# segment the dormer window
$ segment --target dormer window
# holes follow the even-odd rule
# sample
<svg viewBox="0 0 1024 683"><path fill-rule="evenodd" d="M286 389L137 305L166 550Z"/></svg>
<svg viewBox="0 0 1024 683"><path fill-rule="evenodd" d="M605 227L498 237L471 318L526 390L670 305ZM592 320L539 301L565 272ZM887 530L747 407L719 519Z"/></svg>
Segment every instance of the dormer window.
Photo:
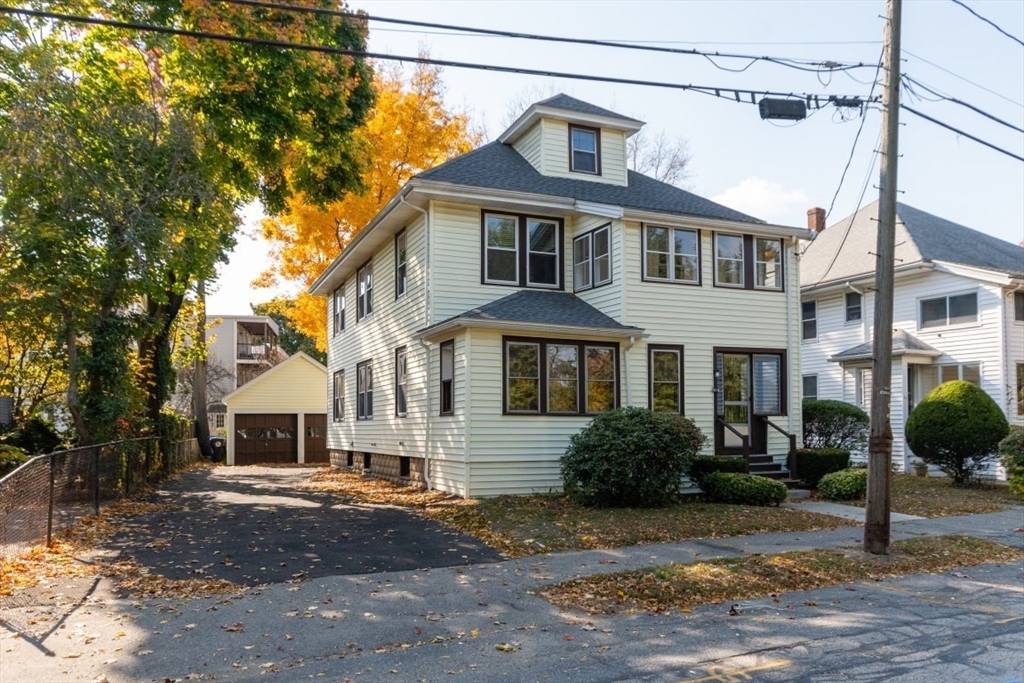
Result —
<svg viewBox="0 0 1024 683"><path fill-rule="evenodd" d="M598 129L579 126L569 125L571 171L599 175L600 169L599 149L600 133Z"/></svg>

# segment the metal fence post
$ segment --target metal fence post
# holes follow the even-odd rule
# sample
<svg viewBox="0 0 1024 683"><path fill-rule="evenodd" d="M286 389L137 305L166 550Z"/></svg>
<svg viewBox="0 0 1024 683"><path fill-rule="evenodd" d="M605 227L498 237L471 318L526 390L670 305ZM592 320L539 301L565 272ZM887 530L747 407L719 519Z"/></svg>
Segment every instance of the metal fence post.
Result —
<svg viewBox="0 0 1024 683"><path fill-rule="evenodd" d="M53 515L54 503L55 475L54 462L55 458L52 454L49 456L49 492L47 530L47 547L51 547L52 543Z"/></svg>
<svg viewBox="0 0 1024 683"><path fill-rule="evenodd" d="M101 487L100 489L101 473L101 447L98 445L95 449L94 464L94 475L95 479L94 490L94 502L95 514L98 515L100 511Z"/></svg>

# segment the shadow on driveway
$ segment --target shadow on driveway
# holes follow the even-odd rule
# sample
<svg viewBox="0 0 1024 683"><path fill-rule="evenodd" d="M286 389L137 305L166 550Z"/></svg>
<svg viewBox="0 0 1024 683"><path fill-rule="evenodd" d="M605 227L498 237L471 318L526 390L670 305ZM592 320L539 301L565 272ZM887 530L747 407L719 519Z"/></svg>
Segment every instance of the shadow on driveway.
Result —
<svg viewBox="0 0 1024 683"><path fill-rule="evenodd" d="M331 494L299 490L314 470L307 468L222 467L194 470L168 482L152 496L151 502L175 504L175 509L131 517L111 542L114 549L135 559L152 573L171 579L222 579L247 586L343 574L357 574L491 562L503 559L500 554L472 537L406 511L391 507L342 504Z"/></svg>

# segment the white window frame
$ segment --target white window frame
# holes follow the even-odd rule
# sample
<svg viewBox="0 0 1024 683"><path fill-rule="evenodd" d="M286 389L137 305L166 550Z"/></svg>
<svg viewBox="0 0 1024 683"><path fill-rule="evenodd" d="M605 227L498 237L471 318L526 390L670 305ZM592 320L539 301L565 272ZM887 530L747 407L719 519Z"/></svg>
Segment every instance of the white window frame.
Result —
<svg viewBox="0 0 1024 683"><path fill-rule="evenodd" d="M395 235L395 258L396 292L395 296L396 300L404 296L408 289L408 271L407 234L404 228Z"/></svg>
<svg viewBox="0 0 1024 683"><path fill-rule="evenodd" d="M408 348L404 346L395 350L395 413L396 417L407 417L408 411Z"/></svg>
<svg viewBox="0 0 1024 683"><path fill-rule="evenodd" d="M802 398L806 398L817 399L819 395L819 376L815 373L802 375L801 387L802 393ZM814 383L814 391L813 395L809 395L806 391L806 382L813 379Z"/></svg>
<svg viewBox="0 0 1024 683"><path fill-rule="evenodd" d="M845 292L843 300L844 310L844 323L859 325L862 324L864 316L864 296L859 292ZM851 318L851 311L856 309L858 318ZM851 305L851 297L857 297L857 304Z"/></svg>
<svg viewBox="0 0 1024 683"><path fill-rule="evenodd" d="M607 224L584 234L574 239L573 244L573 285L576 292L597 288L611 283L613 279L611 256L612 247L611 242L611 225ZM597 236L603 232L607 238L607 252L599 255L596 250ZM607 279L598 280L598 264L599 260L606 260L608 265L607 272ZM580 286L577 274L580 269L586 272L587 280L586 284ZM586 257L581 260L578 255L582 250L578 245L586 244Z"/></svg>
<svg viewBox="0 0 1024 683"><path fill-rule="evenodd" d="M344 420L345 404L344 405L345 377L344 369L334 372L333 379L333 415L332 417L334 422L340 422Z"/></svg>
<svg viewBox="0 0 1024 683"><path fill-rule="evenodd" d="M682 228L653 224L645 224L642 236L643 247L642 252L642 277L643 281L664 282L677 284L696 285L701 284L700 231L696 229ZM649 251L648 246L648 229L669 230L669 252ZM648 253L666 254L668 258L668 277L664 278L652 275L648 271ZM683 256L693 258L695 262L695 277L691 279L685 279L678 277L675 271L676 256ZM675 251L676 242L675 235L677 231L691 233L694 237L696 252L691 254Z"/></svg>
<svg viewBox="0 0 1024 683"><path fill-rule="evenodd" d="M373 310L373 275L372 260L367 262L357 270L357 322L366 318L372 314Z"/></svg>
<svg viewBox="0 0 1024 683"><path fill-rule="evenodd" d="M594 127L574 125L570 124L568 129L569 141L569 167L571 172L583 173L591 175L601 175L600 134L600 129ZM573 132L577 130L592 134L594 139L594 151L582 149L577 150L574 144ZM576 168L575 161L575 156L577 151L584 154L592 154L594 158L594 170L582 169Z"/></svg>
<svg viewBox="0 0 1024 683"><path fill-rule="evenodd" d="M807 301L801 302L801 337L802 341L812 341L818 339L817 328L817 309L816 300ZM813 323L814 327L814 335L809 337L806 333L806 327L808 323ZM805 317L805 306L809 305L813 307L813 317Z"/></svg>
<svg viewBox="0 0 1024 683"><path fill-rule="evenodd" d="M714 273L714 281L716 286L729 288L742 289L746 288L746 267L745 263L746 255L746 241L742 234L726 233L715 232L713 241ZM737 283L724 283L720 281L718 263L723 260L736 262L738 260L741 266L739 270L740 274L740 281ZM720 257L718 251L718 243L720 237L739 238L741 245L741 255L739 259Z"/></svg>
<svg viewBox="0 0 1024 683"><path fill-rule="evenodd" d="M917 316L918 330L924 332L936 329L959 328L979 325L980 319L980 304L977 290L967 291L957 292L935 297L922 297L917 300ZM975 300L975 315L974 320L954 323L949 322L950 299L972 295ZM945 299L945 322L924 326L923 306L927 302L935 301Z"/></svg>
<svg viewBox="0 0 1024 683"><path fill-rule="evenodd" d="M783 290L785 270L784 265L784 251L785 247L782 238L775 238L761 237L754 235L752 241L754 265L753 272L753 288L758 290L777 291ZM776 277L777 285L772 285L758 284L758 265L762 264L766 265L770 263L775 266L777 270ZM770 262L759 259L758 241L775 242L778 246L778 259Z"/></svg>
<svg viewBox="0 0 1024 683"><path fill-rule="evenodd" d="M373 365L372 360L367 360L362 362L357 365L357 420L362 421L373 420L373 395L374 391L373 382Z"/></svg>

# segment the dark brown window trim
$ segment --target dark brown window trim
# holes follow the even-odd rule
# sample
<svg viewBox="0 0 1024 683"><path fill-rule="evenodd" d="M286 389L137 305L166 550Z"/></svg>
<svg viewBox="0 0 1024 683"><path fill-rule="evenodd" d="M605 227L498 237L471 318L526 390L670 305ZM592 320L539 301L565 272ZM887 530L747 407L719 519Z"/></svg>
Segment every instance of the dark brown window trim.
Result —
<svg viewBox="0 0 1024 683"><path fill-rule="evenodd" d="M524 288L554 291L565 291L565 244L564 219L536 213L522 214L493 210L482 210L480 221L481 245L480 284L490 286ZM488 282L486 278L487 241L486 220L488 214L517 218L518 224L517 249L518 283L504 282ZM557 286L528 285L528 241L527 237L528 227L527 221L531 218L555 222L558 251L557 257L559 282Z"/></svg>
<svg viewBox="0 0 1024 683"><path fill-rule="evenodd" d="M712 258L713 274L712 281L714 287L732 290L746 290L763 292L786 293L786 276L785 257L787 248L785 240L780 237L767 237L727 232L716 232L712 232ZM717 252L717 238L718 234L743 238L743 267L744 281L742 285L722 284L718 283ZM755 286L755 265L756 259L754 239L758 237L779 242L781 247L780 274L781 287L777 288L771 287Z"/></svg>
<svg viewBox="0 0 1024 683"><path fill-rule="evenodd" d="M454 415L454 397L455 357L455 340L453 339L439 343L439 362L438 366L439 388L439 415L444 416ZM450 380L444 380L443 370L444 360L444 349L450 348L452 355L452 376ZM445 408L445 381L449 383L448 389L450 390L449 405L447 411Z"/></svg>
<svg viewBox="0 0 1024 683"><path fill-rule="evenodd" d="M780 406L783 410L781 416L789 416L789 402L788 397L790 390L790 383L791 379L788 375L788 353L786 349L772 348L740 347L713 347L711 371L712 377L712 387L717 387L714 376L715 370L715 359L718 353L729 354L768 355L776 355L781 357L780 368ZM751 413L755 416L763 416L763 413ZM717 418L717 407L715 407L716 417Z"/></svg>
<svg viewBox="0 0 1024 683"><path fill-rule="evenodd" d="M613 409L619 408L621 387L620 376L620 343L615 341L606 341L507 336L503 336L501 341L502 414L509 416L518 416L535 417L539 416L559 418L564 417L578 418L597 414L585 412L583 403L586 399L586 374L583 361L580 360L578 378L578 401L583 411L575 413L547 413L547 378L546 345L551 344L568 346L573 345L579 349L578 358L584 359L586 347L612 348L614 352L615 372ZM508 342L534 343L540 345L540 385L539 408L537 412L509 411L507 403L507 358L506 347Z"/></svg>
<svg viewBox="0 0 1024 683"><path fill-rule="evenodd" d="M395 301L407 295L408 290L408 239L405 227L396 233L394 238L395 264L394 268L395 280ZM405 280L405 289L400 292L399 257L399 252L398 245L400 237L406 237L406 243Z"/></svg>
<svg viewBox="0 0 1024 683"><path fill-rule="evenodd" d="M685 415L685 353L683 345L654 344L648 344L648 408L653 411L654 410L653 399L653 352L658 351L677 351L679 354L679 395L678 399L679 407L678 415Z"/></svg>
<svg viewBox="0 0 1024 683"><path fill-rule="evenodd" d="M569 124L568 129L568 147L569 161L568 165L570 172L579 173L595 176L602 176L601 135L600 128L574 124ZM573 151L572 134L573 130L578 130L589 131L595 133L595 158L596 172L575 169L573 165Z"/></svg>
<svg viewBox="0 0 1024 683"><path fill-rule="evenodd" d="M703 285L703 264L702 241L702 230L695 228L686 228L655 224L642 223L640 233L641 244L640 249L641 260L640 272L642 281L651 283L692 287L699 287ZM646 274L646 230L647 226L663 228L687 230L697 233L697 263L698 277L697 282L691 282L652 278L648 278Z"/></svg>
<svg viewBox="0 0 1024 683"><path fill-rule="evenodd" d="M572 259L570 261L574 279L573 288L574 293L577 292L589 291L612 284L614 280L614 272L612 238L612 223L609 222L602 225L575 236L572 240ZM591 249L590 254L591 284L583 288L577 288L576 284L575 269L575 249L576 241L587 236L590 236ZM594 235L601 230L608 230L609 252L609 281L597 284L595 276L596 269L595 268Z"/></svg>
<svg viewBox="0 0 1024 683"><path fill-rule="evenodd" d="M406 361L406 365L408 365L408 352L406 346L400 346L394 350L395 384L395 388L394 392L395 400L395 416L401 418L407 417L408 411L408 373L406 368L405 381L405 411L400 410L399 395L399 359L400 355L405 355Z"/></svg>

